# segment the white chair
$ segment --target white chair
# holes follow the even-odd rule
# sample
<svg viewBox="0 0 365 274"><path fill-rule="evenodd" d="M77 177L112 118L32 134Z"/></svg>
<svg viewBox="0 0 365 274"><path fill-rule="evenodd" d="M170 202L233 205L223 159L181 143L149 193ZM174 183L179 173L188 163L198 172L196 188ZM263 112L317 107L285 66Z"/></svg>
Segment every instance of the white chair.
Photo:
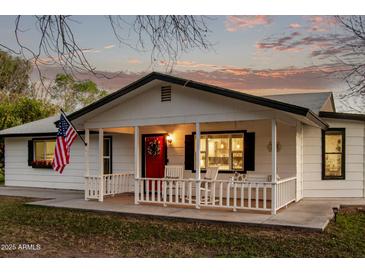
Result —
<svg viewBox="0 0 365 274"><path fill-rule="evenodd" d="M235 172L234 176L233 176L230 178L232 182L237 182L241 183L242 181L242 183L246 181L247 179L247 174L243 174L236 172Z"/></svg>
<svg viewBox="0 0 365 274"><path fill-rule="evenodd" d="M217 179L219 167L208 167L206 170L206 172L203 178L205 180L215 180Z"/></svg>
<svg viewBox="0 0 365 274"><path fill-rule="evenodd" d="M207 181L212 181L217 180L218 175L219 167L208 167L206 170L206 172L201 182L201 186L200 189L202 200L201 198L201 203L203 204L207 203L211 203L214 201L215 197L212 197L212 185Z"/></svg>
<svg viewBox="0 0 365 274"><path fill-rule="evenodd" d="M254 172L248 171L246 176L246 180L252 182L267 182L268 176L267 174L262 174Z"/></svg>
<svg viewBox="0 0 365 274"><path fill-rule="evenodd" d="M170 185L169 183L167 186L167 188L172 190L170 191L175 194L176 188L178 192L178 195L181 199L181 194L182 190L181 189L182 187L180 181L179 183L179 179L183 179L184 171L184 166L180 165L166 165L165 167L164 174L164 178L169 179L173 179ZM175 187L178 186L177 188Z"/></svg>
<svg viewBox="0 0 365 274"><path fill-rule="evenodd" d="M183 179L184 169L185 168L181 165L166 165L165 167L164 176L165 178L172 179Z"/></svg>

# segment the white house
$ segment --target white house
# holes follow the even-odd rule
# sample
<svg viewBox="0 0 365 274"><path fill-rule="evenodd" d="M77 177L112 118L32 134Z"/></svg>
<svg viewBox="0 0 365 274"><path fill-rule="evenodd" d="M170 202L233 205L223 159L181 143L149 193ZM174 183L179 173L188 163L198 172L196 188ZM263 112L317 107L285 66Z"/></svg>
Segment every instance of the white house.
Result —
<svg viewBox="0 0 365 274"><path fill-rule="evenodd" d="M70 163L61 176L50 168L55 142L57 116L0 131L0 136L5 138L5 185L10 186L19 186L85 190L85 198L102 200L107 196L127 192L134 192L134 203L192 206L197 208L204 207L259 210L273 212L305 197L365 197L364 177L365 115L342 113L336 112L332 93L291 94L260 97L176 77L153 72L135 82L67 116L86 139L87 146L78 138L72 146Z"/></svg>

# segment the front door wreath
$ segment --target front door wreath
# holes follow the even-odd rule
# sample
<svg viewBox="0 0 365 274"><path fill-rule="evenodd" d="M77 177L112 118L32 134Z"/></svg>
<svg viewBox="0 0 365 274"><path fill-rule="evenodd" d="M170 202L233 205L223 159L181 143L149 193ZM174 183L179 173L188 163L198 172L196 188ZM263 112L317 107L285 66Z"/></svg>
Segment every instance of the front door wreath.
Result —
<svg viewBox="0 0 365 274"><path fill-rule="evenodd" d="M149 143L147 147L147 151L148 155L153 156L158 156L160 153L160 144L159 140L156 139L150 142Z"/></svg>

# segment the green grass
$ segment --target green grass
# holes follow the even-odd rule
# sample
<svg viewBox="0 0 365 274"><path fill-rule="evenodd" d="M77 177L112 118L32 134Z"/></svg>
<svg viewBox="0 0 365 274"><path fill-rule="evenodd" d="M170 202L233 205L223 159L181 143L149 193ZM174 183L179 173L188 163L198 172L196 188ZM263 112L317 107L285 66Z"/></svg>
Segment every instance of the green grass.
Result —
<svg viewBox="0 0 365 274"><path fill-rule="evenodd" d="M41 245L41 250L37 251L16 250L12 251L0 251L0 257L365 257L365 214L358 212L339 213L337 223L331 222L325 232L321 233L311 232L289 229L271 229L267 228L217 224L208 224L142 217L134 217L111 214L106 214L64 209L48 208L25 205L26 199L22 198L0 197L0 244L15 244L32 243Z"/></svg>

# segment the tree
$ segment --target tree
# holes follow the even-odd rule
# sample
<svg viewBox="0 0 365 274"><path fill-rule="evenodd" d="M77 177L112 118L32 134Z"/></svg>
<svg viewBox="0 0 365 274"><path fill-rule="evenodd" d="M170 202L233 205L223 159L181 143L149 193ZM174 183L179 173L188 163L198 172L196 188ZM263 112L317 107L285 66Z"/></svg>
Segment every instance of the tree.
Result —
<svg viewBox="0 0 365 274"><path fill-rule="evenodd" d="M0 130L19 125L47 117L56 113L56 107L52 104L43 100L40 100L35 97L30 80L31 65L29 61L16 57L12 56L0 50ZM0 136L0 174L2 172L4 161L4 142Z"/></svg>
<svg viewBox="0 0 365 274"><path fill-rule="evenodd" d="M0 130L30 122L36 120L48 117L56 113L57 109L55 105L34 98L30 98L23 94L17 95L9 95L0 93Z"/></svg>
<svg viewBox="0 0 365 274"><path fill-rule="evenodd" d="M0 50L0 92L9 94L10 93L22 93L26 92L29 87L29 77L31 70L31 66L29 61L22 59L18 57L14 57L5 52Z"/></svg>
<svg viewBox="0 0 365 274"><path fill-rule="evenodd" d="M365 16L336 16L337 20L347 33L347 37L342 37L338 44L338 48L341 53L338 57L338 61L342 64L343 69L341 71L344 79L349 86L350 92L346 94L343 94L342 98L356 96L365 96Z"/></svg>
<svg viewBox="0 0 365 274"><path fill-rule="evenodd" d="M210 44L207 38L208 30L205 21L207 17L201 16L171 15L169 16L140 16L128 17L128 20L120 16L106 16L107 21L110 25L116 39L123 45L136 49L151 50L151 62L159 61L162 57L167 64L172 64L177 58L179 53L194 48L208 49ZM73 26L74 21L72 16L60 15L45 15L43 16L33 16L35 22L34 26L40 33L39 41L35 43L36 45L31 46L23 42L22 36L23 32L22 20L22 16L17 16L15 22L15 38L17 42L18 48L11 48L4 44L0 43L0 47L17 55L21 55L26 58L32 61L38 69L39 74L41 75L39 64L57 64L67 73L71 73L83 71L87 71L95 74L99 74L96 69L88 60L85 55L85 50L79 44L77 38L74 33ZM27 25L26 28L31 29L32 25Z"/></svg>
<svg viewBox="0 0 365 274"><path fill-rule="evenodd" d="M76 81L72 75L64 74L58 74L55 79L53 85L50 90L51 100L66 112L70 112L87 105L106 95L107 93L106 91L98 89L97 85L93 81L89 80L81 81Z"/></svg>
<svg viewBox="0 0 365 274"><path fill-rule="evenodd" d="M0 130L30 122L36 120L48 117L55 114L57 110L55 106L49 103L34 98L30 98L23 94L8 94L0 92ZM4 166L4 142L0 136L0 172L1 174Z"/></svg>

